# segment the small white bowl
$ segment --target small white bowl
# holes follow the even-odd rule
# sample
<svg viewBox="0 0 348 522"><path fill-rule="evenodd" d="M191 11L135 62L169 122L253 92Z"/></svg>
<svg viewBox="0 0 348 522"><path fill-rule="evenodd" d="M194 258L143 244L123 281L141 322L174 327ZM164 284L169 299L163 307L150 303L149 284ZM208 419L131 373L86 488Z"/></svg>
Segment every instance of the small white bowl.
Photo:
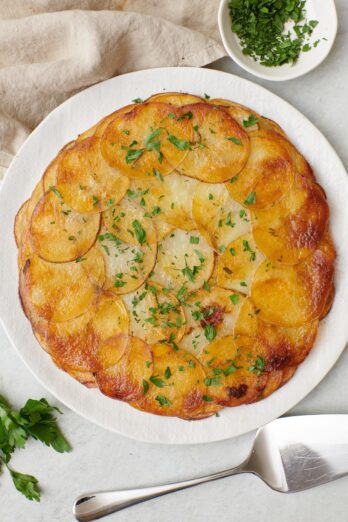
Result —
<svg viewBox="0 0 348 522"><path fill-rule="evenodd" d="M249 56L243 54L237 35L232 31L231 26L232 23L228 6L230 0L221 0L218 15L218 21L220 33L225 49L231 58L240 66L250 73L262 78L274 81L282 81L296 78L305 74L317 67L328 55L333 45L337 31L337 14L334 0L307 0L306 4L307 20L317 20L319 23L314 30L309 42L311 44L320 39L320 43L309 51L301 53L297 62L293 65L287 64L280 66L270 67L264 66L254 60Z"/></svg>

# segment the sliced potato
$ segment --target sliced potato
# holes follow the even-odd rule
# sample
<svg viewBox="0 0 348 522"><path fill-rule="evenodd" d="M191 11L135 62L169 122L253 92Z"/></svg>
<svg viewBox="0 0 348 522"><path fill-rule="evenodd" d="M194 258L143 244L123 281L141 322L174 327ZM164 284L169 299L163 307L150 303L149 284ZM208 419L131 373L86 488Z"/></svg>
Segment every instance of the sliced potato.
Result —
<svg viewBox="0 0 348 522"><path fill-rule="evenodd" d="M57 156L53 159L46 169L43 175L42 180L43 193L48 191L51 187L56 185L58 172L58 167L63 150L64 151L72 148L76 141L71 141L66 144L59 152Z"/></svg>
<svg viewBox="0 0 348 522"><path fill-rule="evenodd" d="M273 393L280 387L282 386L283 382L283 370L272 370L268 375L268 379L265 387L262 393L261 398L263 399L269 396Z"/></svg>
<svg viewBox="0 0 348 522"><path fill-rule="evenodd" d="M200 103L204 101L201 97L185 93L167 92L162 92L164 93L159 93L152 96L145 101L148 102L156 102L167 103L179 107L195 103Z"/></svg>
<svg viewBox="0 0 348 522"><path fill-rule="evenodd" d="M33 249L38 256L47 261L54 262L66 262L81 258L94 245L100 226L101 219L99 214L80 214L68 207L61 198L59 192L48 191L42 197L37 204L31 218L30 227L30 238Z"/></svg>
<svg viewBox="0 0 348 522"><path fill-rule="evenodd" d="M144 382L150 378L152 373L152 355L151 351L146 343L140 339L135 337L129 337L128 344L126 351L119 361L115 365L104 370L101 370L96 373L96 377L99 388L102 393L110 397L125 401L133 401L142 397L144 393Z"/></svg>
<svg viewBox="0 0 348 522"><path fill-rule="evenodd" d="M142 207L137 204L134 199L127 197L123 198L119 204L103 212L103 222L107 230L111 233L117 236L118 239L130 245L139 245L139 238L143 243L154 244L156 243L157 239L156 229L150 215L148 218ZM138 228L144 235L143 240L139 235ZM139 227L141 224L141 230Z"/></svg>
<svg viewBox="0 0 348 522"><path fill-rule="evenodd" d="M260 128L260 120L261 118L259 114L244 106L229 100L221 99L212 99L207 102L213 105L223 107L238 123L247 132L252 132Z"/></svg>
<svg viewBox="0 0 348 522"><path fill-rule="evenodd" d="M275 132L287 139L287 135L284 131L277 123L270 119L265 117L261 117L260 120L260 128L264 130L269 130L273 132Z"/></svg>
<svg viewBox="0 0 348 522"><path fill-rule="evenodd" d="M157 233L157 241L160 242L164 240L176 227L160 219L154 218L153 220Z"/></svg>
<svg viewBox="0 0 348 522"><path fill-rule="evenodd" d="M130 334L138 337L150 344L156 343L170 339L177 343L183 336L185 329L185 316L182 308L178 300L173 293L164 289L160 285L153 283L146 283L134 292L123 295L122 298L127 308L130 319Z"/></svg>
<svg viewBox="0 0 348 522"><path fill-rule="evenodd" d="M137 106L131 111L113 119L106 129L101 139L101 149L104 157L111 166L117 168L124 174L131 177L141 178L154 176L163 177L170 173L180 164L187 154L193 135L193 129L189 118L183 117L183 111L169 104L163 103L145 103Z"/></svg>
<svg viewBox="0 0 348 522"><path fill-rule="evenodd" d="M226 185L230 194L233 199L251 209L268 207L283 197L290 189L293 183L294 171L292 159L283 143L283 138L278 134L260 130L249 134L250 138L250 153L247 163L238 175L234 177Z"/></svg>
<svg viewBox="0 0 348 522"><path fill-rule="evenodd" d="M269 351L269 355L266 370L271 371L283 370L287 366L296 366L304 360L313 346L317 333L319 321L317 320L299 326L291 327L286 327L264 322L260 317L260 313L253 304L251 299L247 298L243 303L241 307L235 324L234 335L247 335L257 338L258 342L266 346Z"/></svg>
<svg viewBox="0 0 348 522"><path fill-rule="evenodd" d="M153 357L153 369L152 376L147 380L148 390L137 402L137 406L142 410L157 414L157 415L178 416L186 418L190 418L201 410L204 395L206 391L206 387L204 383L205 373L199 361L192 355L180 349L176 351L172 346L164 344L156 344L152 347Z"/></svg>
<svg viewBox="0 0 348 522"><path fill-rule="evenodd" d="M96 137L90 137L76 143L68 149L62 152L58 168L56 189L60 192L65 203L78 212L83 213L96 213L107 209L107 208L116 204L120 201L126 192L129 186L129 179L121 174L118 170L110 167L103 158L100 151L100 138Z"/></svg>
<svg viewBox="0 0 348 522"><path fill-rule="evenodd" d="M40 199L43 195L43 191L41 179L36 185L29 200L29 202L27 206L27 215L28 223L29 221L36 206L36 205Z"/></svg>
<svg viewBox="0 0 348 522"><path fill-rule="evenodd" d="M78 317L71 320L57 323L35 318L32 322L35 333L40 343L51 356L59 367L71 374L75 372L94 372L101 368L105 369L116 364L124 354L128 341L128 327L129 321L125 306L117 296L109 293L103 293L98 300L96 307L92 307L85 313Z"/></svg>
<svg viewBox="0 0 348 522"><path fill-rule="evenodd" d="M243 169L249 157L250 147L248 135L225 110L205 103L188 105L184 108L192 115L192 124L195 129L195 142L189 152L178 168L182 174L209 183L220 183L229 180Z"/></svg>
<svg viewBox="0 0 348 522"><path fill-rule="evenodd" d="M117 294L123 294L132 292L141 286L152 270L155 264L157 249L157 243L147 243L146 238L145 225L144 221L135 220L138 225L133 227L133 231L137 230L139 239L137 245L127 243L121 240L114 234L109 232L106 228L102 228L97 241L96 248L101 252L104 259L106 271L106 279L105 288L111 290Z"/></svg>
<svg viewBox="0 0 348 522"><path fill-rule="evenodd" d="M186 319L186 325L185 334L180 343L180 345L188 351L197 355L214 339L218 339L233 333L235 319L237 315L240 304L244 296L216 286L206 290L202 289L194 292L185 299L184 308Z"/></svg>
<svg viewBox="0 0 348 522"><path fill-rule="evenodd" d="M199 357L206 371L207 376L205 381L208 387L207 393L209 397L219 404L225 406L235 406L252 402L258 399L267 384L268 379L268 375L265 370L267 362L268 353L264 346L256 342L255 338L240 335L237 339L233 336L227 336L214 341L203 350Z"/></svg>
<svg viewBox="0 0 348 522"><path fill-rule="evenodd" d="M260 311L260 318L268 322L284 326L299 326L318 319L323 312L332 286L334 258L330 257L325 251L325 246L321 244L313 254L300 263L294 266L284 265L267 260L262 263L255 274L251 290L251 296L255 305Z"/></svg>
<svg viewBox="0 0 348 522"><path fill-rule="evenodd" d="M238 237L250 231L250 216L249 211L233 200L230 196L225 184L217 184L213 185L200 183L195 190L192 202L192 213L196 226L200 232L208 242L212 246L216 249L220 250Z"/></svg>
<svg viewBox="0 0 348 522"><path fill-rule="evenodd" d="M177 228L181 228L185 230L192 230L196 227L192 217L192 199L198 185L198 181L174 172L162 179L155 178L139 179L133 181L129 194L131 198L139 202L147 212L147 214L155 219L159 219Z"/></svg>
<svg viewBox="0 0 348 522"><path fill-rule="evenodd" d="M256 210L252 212L253 236L257 246L269 259L286 264L295 264L311 254L320 242L326 229L329 216L329 208L322 191L318 185L301 176L296 176L293 188L279 201L267 209Z"/></svg>
<svg viewBox="0 0 348 522"><path fill-rule="evenodd" d="M239 237L227 245L223 253L218 257L215 268L215 276L217 285L232 290L236 290L243 293L248 293L255 273L259 265L263 261L264 257L256 247L255 242L251 234L246 234Z"/></svg>
<svg viewBox="0 0 348 522"><path fill-rule="evenodd" d="M84 132L79 135L76 141L81 141L92 136L101 137L109 123L116 117L120 115L131 111L137 104L130 104L115 111L101 119L101 120Z"/></svg>
<svg viewBox="0 0 348 522"><path fill-rule="evenodd" d="M158 283L163 286L173 289L177 292L183 287L190 291L196 290L203 286L204 282L208 280L212 272L214 264L214 254L212 249L198 231L187 232L180 229L176 229L159 244L158 250L157 261L151 276L151 280Z"/></svg>
<svg viewBox="0 0 348 522"><path fill-rule="evenodd" d="M57 322L67 321L84 314L96 300L97 294L105 280L105 269L102 255L93 247L81 262L59 263L50 263L33 254L27 257L20 274L20 292L23 303L28 312L34 313L45 319Z"/></svg>
<svg viewBox="0 0 348 522"><path fill-rule="evenodd" d="M15 218L14 229L14 234L17 247L19 247L21 240L22 234L25 229L28 225L29 222L28 218L28 214L29 200L26 200L21 206L18 211Z"/></svg>

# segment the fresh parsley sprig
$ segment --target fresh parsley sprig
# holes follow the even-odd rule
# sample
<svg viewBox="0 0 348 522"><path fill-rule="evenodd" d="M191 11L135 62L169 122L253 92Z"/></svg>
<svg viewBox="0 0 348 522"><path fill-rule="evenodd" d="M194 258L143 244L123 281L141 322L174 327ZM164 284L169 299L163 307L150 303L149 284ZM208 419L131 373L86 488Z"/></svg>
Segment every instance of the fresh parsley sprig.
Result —
<svg viewBox="0 0 348 522"><path fill-rule="evenodd" d="M19 491L30 500L40 501L40 493L38 481L35 477L15 471L10 467L9 463L15 450L24 448L29 436L51 447L56 451L61 453L70 451L71 447L61 432L56 422L54 415L55 412L62 413L57 407L50 406L46 399L35 400L29 399L24 406L19 411L15 411L4 397L0 395L0 472L3 465L6 466L17 490Z"/></svg>

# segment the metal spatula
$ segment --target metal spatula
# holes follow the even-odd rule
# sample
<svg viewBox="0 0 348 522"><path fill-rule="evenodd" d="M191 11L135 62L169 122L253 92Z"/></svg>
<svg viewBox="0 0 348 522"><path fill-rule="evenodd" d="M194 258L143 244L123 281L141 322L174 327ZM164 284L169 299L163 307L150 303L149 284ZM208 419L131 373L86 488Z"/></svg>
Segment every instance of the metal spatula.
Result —
<svg viewBox="0 0 348 522"><path fill-rule="evenodd" d="M316 415L308 416L279 418L257 431L251 453L243 463L235 468L222 471L202 477L166 485L126 490L91 493L83 495L77 498L73 507L73 513L80 522L87 522L147 500L163 495L200 484L237 474L246 472L255 474L273 489L284 493L300 491L320 485L344 476L348 474L348 415Z"/></svg>

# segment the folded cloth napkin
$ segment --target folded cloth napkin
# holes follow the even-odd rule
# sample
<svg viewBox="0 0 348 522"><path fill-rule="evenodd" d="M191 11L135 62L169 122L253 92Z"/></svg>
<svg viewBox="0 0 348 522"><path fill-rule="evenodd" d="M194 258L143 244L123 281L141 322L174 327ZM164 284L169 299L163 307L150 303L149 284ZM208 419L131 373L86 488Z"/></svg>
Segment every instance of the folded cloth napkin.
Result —
<svg viewBox="0 0 348 522"><path fill-rule="evenodd" d="M217 20L218 0L133 0L1 0L0 5L0 180L14 155L27 136L51 110L75 93L95 83L126 72L159 66L202 66L225 55L218 33Z"/></svg>

